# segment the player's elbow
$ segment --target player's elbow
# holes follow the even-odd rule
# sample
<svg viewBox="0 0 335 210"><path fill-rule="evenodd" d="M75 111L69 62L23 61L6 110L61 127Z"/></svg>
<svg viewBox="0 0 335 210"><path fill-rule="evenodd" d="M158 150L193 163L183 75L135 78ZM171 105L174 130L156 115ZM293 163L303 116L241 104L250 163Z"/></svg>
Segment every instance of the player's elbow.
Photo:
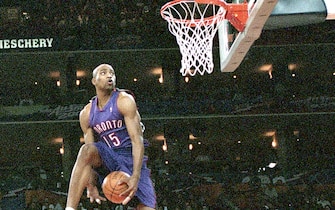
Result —
<svg viewBox="0 0 335 210"><path fill-rule="evenodd" d="M82 163L88 164L93 162L98 154L98 150L97 149L93 143L89 143L87 144L83 144L80 149L78 154L77 161L84 162Z"/></svg>

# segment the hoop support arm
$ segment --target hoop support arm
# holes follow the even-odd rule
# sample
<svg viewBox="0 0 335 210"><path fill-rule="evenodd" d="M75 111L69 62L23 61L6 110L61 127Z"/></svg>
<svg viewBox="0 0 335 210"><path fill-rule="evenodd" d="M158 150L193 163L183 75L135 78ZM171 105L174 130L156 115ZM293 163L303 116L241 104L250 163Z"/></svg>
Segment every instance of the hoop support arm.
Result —
<svg viewBox="0 0 335 210"><path fill-rule="evenodd" d="M212 4L217 5L222 7L227 11L225 17L231 24L233 26L240 32L244 30L249 15L248 8L248 4L246 1L243 3L238 4L236 3L227 3L223 0L194 0L198 3L203 4Z"/></svg>
<svg viewBox="0 0 335 210"><path fill-rule="evenodd" d="M252 45L253 45L254 41L259 38L265 23L270 15L278 0L257 0L251 11L245 28L243 32L240 32L237 36L230 49L229 48L229 53L227 57L221 62L221 72L231 72L235 71L242 61Z"/></svg>
<svg viewBox="0 0 335 210"><path fill-rule="evenodd" d="M241 4L229 4L229 8L227 11L226 15L226 19L240 32L242 32L244 29L249 16L248 9L248 5L247 3L243 3Z"/></svg>

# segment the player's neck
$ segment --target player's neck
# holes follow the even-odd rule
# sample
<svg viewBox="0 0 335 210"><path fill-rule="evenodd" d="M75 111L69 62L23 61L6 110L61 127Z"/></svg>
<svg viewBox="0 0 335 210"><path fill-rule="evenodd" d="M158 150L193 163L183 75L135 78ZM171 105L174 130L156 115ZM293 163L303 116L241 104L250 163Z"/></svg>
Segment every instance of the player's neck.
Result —
<svg viewBox="0 0 335 210"><path fill-rule="evenodd" d="M98 103L98 107L102 109L107 103L111 97L111 96L113 93L113 91L101 91L97 92Z"/></svg>

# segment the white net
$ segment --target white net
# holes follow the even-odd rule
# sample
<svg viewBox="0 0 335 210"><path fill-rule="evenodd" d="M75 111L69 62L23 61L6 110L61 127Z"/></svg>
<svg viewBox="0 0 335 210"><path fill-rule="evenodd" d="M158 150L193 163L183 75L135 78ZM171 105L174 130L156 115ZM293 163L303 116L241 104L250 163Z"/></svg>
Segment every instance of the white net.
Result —
<svg viewBox="0 0 335 210"><path fill-rule="evenodd" d="M180 73L184 76L188 75L193 76L197 73L203 75L206 71L209 75L213 71L214 67L213 60L213 40L218 28L222 23L226 23L225 16L225 8L212 4L200 4L192 0L186 0L184 1L177 1L162 8L161 12L162 16L168 23L169 31L175 36L180 49L180 52L182 56ZM222 27L226 29L226 37L228 37L228 30L226 26ZM224 49L228 50L228 38L226 38L227 45Z"/></svg>

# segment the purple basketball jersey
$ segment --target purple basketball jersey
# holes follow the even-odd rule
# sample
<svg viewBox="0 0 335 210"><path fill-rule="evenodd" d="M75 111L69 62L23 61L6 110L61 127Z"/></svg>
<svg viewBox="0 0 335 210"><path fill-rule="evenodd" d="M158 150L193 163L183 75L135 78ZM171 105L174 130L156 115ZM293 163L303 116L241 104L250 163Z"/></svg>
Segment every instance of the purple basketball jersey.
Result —
<svg viewBox="0 0 335 210"><path fill-rule="evenodd" d="M131 147L131 143L130 138L125 125L124 118L120 113L117 106L117 99L119 95L120 91L114 91L110 99L105 106L100 110L97 104L99 99L95 98L92 101L92 105L90 113L90 125L98 136L100 141L104 141L110 148L118 148Z"/></svg>

